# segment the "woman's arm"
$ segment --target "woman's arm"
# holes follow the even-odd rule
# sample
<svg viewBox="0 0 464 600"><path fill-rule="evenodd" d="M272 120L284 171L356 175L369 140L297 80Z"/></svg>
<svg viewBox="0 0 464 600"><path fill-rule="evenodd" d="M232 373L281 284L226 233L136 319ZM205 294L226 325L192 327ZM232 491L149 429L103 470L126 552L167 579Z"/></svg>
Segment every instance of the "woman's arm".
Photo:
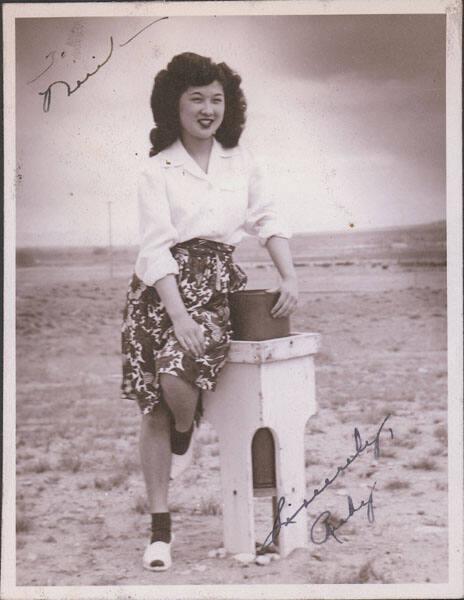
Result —
<svg viewBox="0 0 464 600"><path fill-rule="evenodd" d="M165 189L166 187L160 167L157 163L151 163L150 168L146 167L140 173L138 183L139 218L140 232L140 246L135 269L137 276L148 286L152 286L154 282L169 274L176 275L179 271L178 266L169 249L178 242L178 233L171 220L170 208Z"/></svg>
<svg viewBox="0 0 464 600"><path fill-rule="evenodd" d="M204 348L204 338L202 329L187 312L181 297L175 277L179 270L176 262L169 249L178 241L178 234L172 223L169 205L165 190L165 184L159 166L155 163L150 163L150 169L143 170L139 178L138 192L139 206L139 215L141 231L141 244L136 266L136 274L143 280L146 285L155 287L172 321L175 335L184 349L196 356L203 354Z"/></svg>
<svg viewBox="0 0 464 600"><path fill-rule="evenodd" d="M298 298L298 284L292 258L288 239L276 236L271 236L266 243L266 248L281 277L281 282L280 287L268 291L280 291L280 295L278 300L271 311L271 315L275 318L287 316L297 308Z"/></svg>
<svg viewBox="0 0 464 600"><path fill-rule="evenodd" d="M176 337L183 348L196 356L200 356L204 353L205 347L205 341L203 331L201 327L189 314L182 300L174 274L169 274L164 277L156 281L154 285L168 314L172 321Z"/></svg>
<svg viewBox="0 0 464 600"><path fill-rule="evenodd" d="M273 291L280 291L280 296L271 311L272 316L277 318L287 316L296 308L298 297L298 286L288 241L291 236L291 232L285 220L280 213L267 187L265 171L262 164L256 162L250 154L248 160L250 167L249 193L247 218L244 227L246 232L259 238L260 243L266 247L271 258L281 277L281 285Z"/></svg>

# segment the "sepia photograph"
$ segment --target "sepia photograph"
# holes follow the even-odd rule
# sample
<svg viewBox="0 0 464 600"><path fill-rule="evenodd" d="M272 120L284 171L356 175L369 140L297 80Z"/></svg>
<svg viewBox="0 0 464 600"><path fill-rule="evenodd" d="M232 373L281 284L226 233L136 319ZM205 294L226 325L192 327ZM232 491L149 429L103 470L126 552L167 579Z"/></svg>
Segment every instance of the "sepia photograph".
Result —
<svg viewBox="0 0 464 600"><path fill-rule="evenodd" d="M460 597L463 591L462 546L462 346L461 3L436 0L396 2L306 2L4 3L5 121L4 440L2 542L2 598L433 598Z"/></svg>

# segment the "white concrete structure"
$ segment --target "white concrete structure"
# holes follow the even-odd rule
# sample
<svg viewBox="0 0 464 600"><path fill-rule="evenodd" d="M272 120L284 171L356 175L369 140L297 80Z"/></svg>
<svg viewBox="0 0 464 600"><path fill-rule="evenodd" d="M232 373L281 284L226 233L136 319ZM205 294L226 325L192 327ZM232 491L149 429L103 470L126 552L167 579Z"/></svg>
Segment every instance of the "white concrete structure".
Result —
<svg viewBox="0 0 464 600"><path fill-rule="evenodd" d="M316 411L314 359L320 344L320 335L313 333L295 333L290 336L257 342L251 341L233 341L229 352L228 361L221 375L215 392L204 393L204 415L216 430L219 438L223 502L224 546L231 553L255 553L255 533L253 503L252 440L256 431L261 428L269 428L273 435L275 450L276 487L272 494L279 498L284 496L287 505L281 514L283 520L293 514L305 499L305 468L304 435L306 422ZM281 529L279 539L279 551L282 556L288 555L294 548L307 546L308 536L306 510L302 510L291 524ZM273 529L270 522L269 533Z"/></svg>

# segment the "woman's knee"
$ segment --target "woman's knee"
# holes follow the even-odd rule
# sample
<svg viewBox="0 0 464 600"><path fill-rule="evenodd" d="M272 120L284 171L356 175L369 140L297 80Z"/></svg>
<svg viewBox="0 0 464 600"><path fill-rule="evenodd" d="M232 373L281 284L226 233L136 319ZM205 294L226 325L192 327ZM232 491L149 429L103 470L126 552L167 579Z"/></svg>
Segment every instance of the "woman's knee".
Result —
<svg viewBox="0 0 464 600"><path fill-rule="evenodd" d="M159 431L168 430L170 425L170 414L167 408L161 403L161 404L157 406L153 413L147 414L142 415L142 428L149 431Z"/></svg>
<svg viewBox="0 0 464 600"><path fill-rule="evenodd" d="M167 401L188 402L194 402L198 397L198 390L196 387L179 377L164 373L160 375L160 383L164 396Z"/></svg>

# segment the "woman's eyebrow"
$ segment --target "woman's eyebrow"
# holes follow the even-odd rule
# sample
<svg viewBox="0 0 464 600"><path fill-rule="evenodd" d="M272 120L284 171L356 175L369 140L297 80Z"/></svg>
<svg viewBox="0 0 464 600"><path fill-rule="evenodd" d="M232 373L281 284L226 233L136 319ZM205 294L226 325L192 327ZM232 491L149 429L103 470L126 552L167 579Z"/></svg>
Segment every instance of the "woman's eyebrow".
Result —
<svg viewBox="0 0 464 600"><path fill-rule="evenodd" d="M204 95L202 92L198 91L193 91L195 92L190 92L190 96L192 97L197 95L203 97ZM221 92L217 92L212 95L213 98L220 97L224 97L224 94Z"/></svg>

